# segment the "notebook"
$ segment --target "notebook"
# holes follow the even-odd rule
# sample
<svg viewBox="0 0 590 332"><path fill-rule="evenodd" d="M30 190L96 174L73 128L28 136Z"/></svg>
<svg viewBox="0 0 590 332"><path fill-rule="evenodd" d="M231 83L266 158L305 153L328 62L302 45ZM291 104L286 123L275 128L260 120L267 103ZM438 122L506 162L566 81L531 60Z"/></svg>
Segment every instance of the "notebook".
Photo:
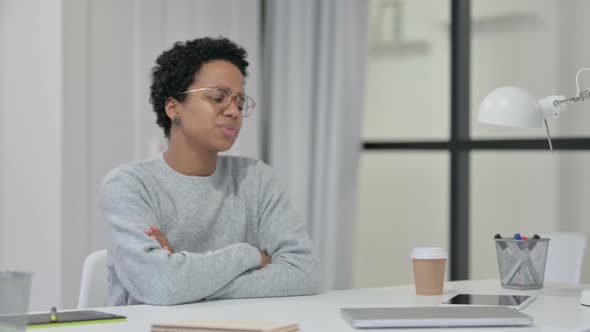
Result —
<svg viewBox="0 0 590 332"><path fill-rule="evenodd" d="M58 322L50 322L50 313L38 314L28 314L28 322L27 329L39 328L56 327L70 325L81 325L116 322L126 321L126 317L92 310L78 310L74 311L64 311L57 314L58 318Z"/></svg>
<svg viewBox="0 0 590 332"><path fill-rule="evenodd" d="M495 306L461 307L437 306L435 307L394 307L372 308L345 308L341 309L341 314L344 320L348 322L353 328L382 328L405 327L465 327L502 326L528 326L533 324L533 318L509 308Z"/></svg>
<svg viewBox="0 0 590 332"><path fill-rule="evenodd" d="M298 324L291 324L263 321L228 321L224 320L216 321L210 321L203 320L199 321L184 321L167 323L153 324L151 328L151 332L234 332L295 332L299 331Z"/></svg>

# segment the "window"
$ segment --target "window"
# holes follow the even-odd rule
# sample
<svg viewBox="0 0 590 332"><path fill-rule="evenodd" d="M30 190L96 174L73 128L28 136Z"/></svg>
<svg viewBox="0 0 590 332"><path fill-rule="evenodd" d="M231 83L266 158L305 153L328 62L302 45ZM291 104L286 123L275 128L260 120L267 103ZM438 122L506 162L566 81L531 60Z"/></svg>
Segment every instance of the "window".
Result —
<svg viewBox="0 0 590 332"><path fill-rule="evenodd" d="M448 248L451 256L447 270L451 280L497 277L496 259L492 239L497 232L507 236L517 232L529 234L560 230L590 233L590 210L585 203L590 200L590 135L590 101L572 105L559 119L550 121L555 152L549 152L544 129L524 130L485 126L477 123L478 108L485 95L497 87L505 85L521 86L539 98L552 94L575 95L575 74L579 68L590 67L590 45L581 42L590 26L583 17L590 15L590 3L582 1L561 2L557 0L538 1L434 0L371 0L372 46L369 52L366 112L363 131L364 149L361 165L354 286L360 287L412 283L408 251L414 246L439 245ZM407 40L405 52L374 48L376 40L381 40ZM388 35L380 30L387 26L400 32L399 22L403 23L400 33ZM590 89L590 73L581 82ZM392 23L377 22L388 16ZM584 279L589 281L590 273L586 271Z"/></svg>

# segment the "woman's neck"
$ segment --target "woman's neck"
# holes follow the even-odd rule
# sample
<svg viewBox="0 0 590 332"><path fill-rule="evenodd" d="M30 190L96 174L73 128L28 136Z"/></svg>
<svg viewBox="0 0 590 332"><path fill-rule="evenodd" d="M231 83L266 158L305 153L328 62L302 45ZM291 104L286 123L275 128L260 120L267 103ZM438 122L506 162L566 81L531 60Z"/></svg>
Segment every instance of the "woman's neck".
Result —
<svg viewBox="0 0 590 332"><path fill-rule="evenodd" d="M215 172L217 163L217 153L201 149L196 149L190 146L183 140L175 140L171 137L168 148L164 153L164 159L169 166L175 171L181 174L191 176L210 176Z"/></svg>

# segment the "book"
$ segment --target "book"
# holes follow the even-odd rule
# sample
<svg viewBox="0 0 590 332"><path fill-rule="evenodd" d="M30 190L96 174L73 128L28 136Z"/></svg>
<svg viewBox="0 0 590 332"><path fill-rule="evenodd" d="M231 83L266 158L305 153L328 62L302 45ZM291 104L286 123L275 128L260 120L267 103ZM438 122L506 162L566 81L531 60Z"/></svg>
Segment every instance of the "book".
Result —
<svg viewBox="0 0 590 332"><path fill-rule="evenodd" d="M299 331L298 324L293 324L264 321L256 321L244 320L240 321L220 320L196 320L194 321L181 321L177 322L153 324L151 328L151 332L295 332Z"/></svg>

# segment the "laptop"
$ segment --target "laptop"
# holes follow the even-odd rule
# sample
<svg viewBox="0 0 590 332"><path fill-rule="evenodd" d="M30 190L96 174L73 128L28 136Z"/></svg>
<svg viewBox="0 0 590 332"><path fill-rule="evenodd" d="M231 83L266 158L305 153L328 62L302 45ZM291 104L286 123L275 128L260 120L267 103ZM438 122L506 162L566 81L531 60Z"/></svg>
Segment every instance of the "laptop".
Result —
<svg viewBox="0 0 590 332"><path fill-rule="evenodd" d="M341 311L342 318L355 328L386 328L427 327L472 327L495 326L529 326L533 324L533 318L522 313L506 307L492 306L462 307L437 306L435 307L397 307L353 308L342 308Z"/></svg>

